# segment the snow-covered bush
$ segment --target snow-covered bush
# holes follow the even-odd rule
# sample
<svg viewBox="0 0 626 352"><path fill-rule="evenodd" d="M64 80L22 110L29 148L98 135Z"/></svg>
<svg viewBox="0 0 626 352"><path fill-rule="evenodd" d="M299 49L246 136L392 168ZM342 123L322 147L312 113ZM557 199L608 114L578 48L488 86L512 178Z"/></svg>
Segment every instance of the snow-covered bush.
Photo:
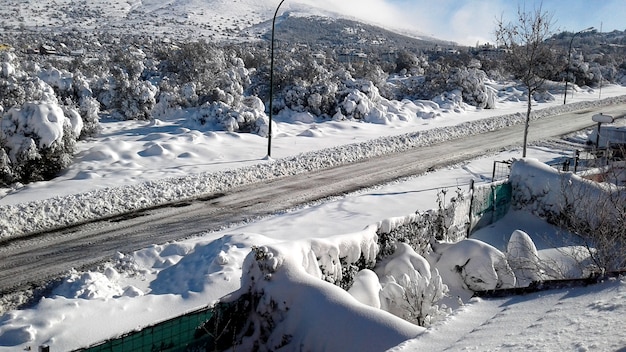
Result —
<svg viewBox="0 0 626 352"><path fill-rule="evenodd" d="M38 78L45 82L53 88L55 92L58 97L66 97L70 95L73 90L73 74L66 71L61 71L51 66L50 68L43 70L38 73Z"/></svg>
<svg viewBox="0 0 626 352"><path fill-rule="evenodd" d="M343 274L343 263L355 263L360 260L373 261L377 251L375 226L370 226L360 233L260 247L254 247L243 263L243 275L240 290L222 300L220 308L227 307L229 316L220 321L212 318L202 329L220 337L217 342L221 349L232 348L246 350L297 350L304 346L313 350L385 350L425 330L375 307L379 299L376 285L380 285L376 276L371 270L362 271L355 279L355 285L364 284L363 290L369 297L360 296L362 300L369 300L369 304L363 304L348 292L337 286ZM343 339L325 339L349 322L353 328L346 330L342 328ZM336 313L349 317L349 321L334 318ZM373 329L378 333L374 336L369 332ZM352 292L358 291L356 286Z"/></svg>
<svg viewBox="0 0 626 352"><path fill-rule="evenodd" d="M239 105L244 94L244 90L251 84L250 79L250 71L246 68L242 59L235 57L231 57L228 61L228 65L230 68L221 73L216 83L216 87L212 88L211 101L220 101L232 106L236 106Z"/></svg>
<svg viewBox="0 0 626 352"><path fill-rule="evenodd" d="M111 110L113 117L123 120L148 120L152 118L152 110L156 103L156 96L159 90L150 82L132 78L125 70L115 66L112 70L112 75L107 84L99 87L100 91L98 100L104 104L107 109Z"/></svg>
<svg viewBox="0 0 626 352"><path fill-rule="evenodd" d="M167 66L164 70L163 74L167 77L171 77L181 86L191 82L195 83L198 96L200 96L200 104L209 101L205 96L210 96L213 88L219 85L217 83L220 77L220 73L227 71L228 60L225 58L224 51L214 44L202 40L195 42L188 42L182 43L179 47L168 53L164 61Z"/></svg>
<svg viewBox="0 0 626 352"><path fill-rule="evenodd" d="M232 132L246 132L258 134L262 136L266 136L269 130L269 120L265 114L265 107L263 103L259 98L251 96L243 98L236 108L233 107L221 101L203 104L192 116L192 120L198 124Z"/></svg>
<svg viewBox="0 0 626 352"><path fill-rule="evenodd" d="M100 109L100 105L93 95L88 79L79 72L73 73L59 70L53 67L38 72L38 77L47 84L53 88L58 100L66 105L66 109L78 111L82 120L82 128L79 137L82 138L94 135L100 131L99 117Z"/></svg>
<svg viewBox="0 0 626 352"><path fill-rule="evenodd" d="M518 287L524 287L535 281L538 281L542 279L540 261L537 249L534 243L528 234L520 230L515 230L512 234L507 245L506 258L514 273L516 278Z"/></svg>
<svg viewBox="0 0 626 352"><path fill-rule="evenodd" d="M58 103L59 101L52 87L37 77L24 76L20 77L10 77L7 79L0 79L0 106L3 106L5 110L15 107L21 106L27 102L36 101L51 103Z"/></svg>
<svg viewBox="0 0 626 352"><path fill-rule="evenodd" d="M277 106L280 108L282 106L294 111L301 112L309 112L317 116L332 116L335 112L341 83L339 82L337 77L332 76L327 72L323 78L312 82L296 82L289 86L282 89L282 103L279 98Z"/></svg>
<svg viewBox="0 0 626 352"><path fill-rule="evenodd" d="M79 101L79 112L83 123L83 127L80 136L81 139L88 136L93 136L100 132L101 128L99 121L100 105L96 98L91 96L82 96Z"/></svg>
<svg viewBox="0 0 626 352"><path fill-rule="evenodd" d="M510 288L515 287L516 281L515 274L507 262L505 254L489 244L473 239L468 239L453 243L432 243L434 266L438 268L444 282L451 289L461 289L473 291L478 291Z"/></svg>
<svg viewBox="0 0 626 352"><path fill-rule="evenodd" d="M76 111L66 110L70 116L66 116L63 110L58 104L50 103L27 103L19 108L13 108L6 112L0 121L0 144L5 151L8 158L8 166L5 157L0 156L4 161L2 166L3 170L8 167L10 171L2 175L5 184L17 181L24 183L49 179L53 177L60 171L70 165L73 156L76 140L81 131L82 121Z"/></svg>
<svg viewBox="0 0 626 352"><path fill-rule="evenodd" d="M442 281L437 269L431 267L427 260L417 253L408 245L404 243L397 243L395 253L378 263L374 269L381 281L380 303L381 309L421 326L428 326L439 318L446 316L451 312L444 306L440 306L439 302L448 293L448 288Z"/></svg>
<svg viewBox="0 0 626 352"><path fill-rule="evenodd" d="M413 76L418 75L423 75L426 67L428 66L428 62L426 57L422 55L419 56L412 52L403 49L398 51L395 62L396 66L395 71L402 75L409 75Z"/></svg>
<svg viewBox="0 0 626 352"><path fill-rule="evenodd" d="M475 68L470 68L463 67L459 68L455 68L451 70L447 81L447 90L460 90L465 103L481 108L491 109L495 108L496 96L496 92L486 85L487 75L482 70Z"/></svg>
<svg viewBox="0 0 626 352"><path fill-rule="evenodd" d="M443 190L438 193L438 208L401 217L388 218L379 223L377 233L380 250L376 260L381 260L385 257L393 254L396 249L396 242L408 243L419 255L426 256L431 250L430 244L435 240L455 242L465 238L469 221L468 217L470 200L461 190L457 188L456 196L446 200L447 191Z"/></svg>
<svg viewBox="0 0 626 352"><path fill-rule="evenodd" d="M371 81L361 80L356 80L350 84L346 90L342 92L343 99L339 102L336 114L332 117L336 120L349 119L363 120L367 122L382 122L383 114L378 104L383 98L381 97L378 89Z"/></svg>

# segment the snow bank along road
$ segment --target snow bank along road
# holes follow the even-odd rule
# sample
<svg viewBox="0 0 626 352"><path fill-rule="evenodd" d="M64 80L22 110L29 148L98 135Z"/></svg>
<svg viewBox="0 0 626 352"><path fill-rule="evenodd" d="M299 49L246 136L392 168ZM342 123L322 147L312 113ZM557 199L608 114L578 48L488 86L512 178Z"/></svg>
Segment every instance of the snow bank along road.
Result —
<svg viewBox="0 0 626 352"><path fill-rule="evenodd" d="M130 252L150 245L176 240L195 235L205 231L217 230L231 224L252 219L309 202L362 189L398 179L423 173L430 169L451 165L485 153L522 143L523 125L516 125L494 131L452 140L406 151L368 159L354 163L242 186L192 201L182 202L164 207L150 209L54 231L0 241L0 295L45 282L72 268L82 268L111 258L116 252ZM625 115L626 104L594 109L587 109L532 121L529 136L529 143L573 132L595 125L591 119L592 115L601 111L616 117Z"/></svg>

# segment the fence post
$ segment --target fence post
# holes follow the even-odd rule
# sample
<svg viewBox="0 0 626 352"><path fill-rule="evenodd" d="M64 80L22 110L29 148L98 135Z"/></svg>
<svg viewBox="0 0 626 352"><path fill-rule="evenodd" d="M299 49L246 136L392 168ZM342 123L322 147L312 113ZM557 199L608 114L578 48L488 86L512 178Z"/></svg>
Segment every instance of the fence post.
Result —
<svg viewBox="0 0 626 352"><path fill-rule="evenodd" d="M472 220L473 206L474 198L475 180L471 178L470 183L470 194L469 213L468 217L469 219L469 223L467 229L467 234L466 236L468 239L471 234L472 224Z"/></svg>

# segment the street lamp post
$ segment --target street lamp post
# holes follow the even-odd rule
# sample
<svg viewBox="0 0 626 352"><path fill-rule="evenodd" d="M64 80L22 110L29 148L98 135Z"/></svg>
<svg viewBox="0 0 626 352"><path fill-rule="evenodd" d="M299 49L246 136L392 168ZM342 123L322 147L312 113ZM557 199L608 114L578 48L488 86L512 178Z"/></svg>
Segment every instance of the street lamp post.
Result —
<svg viewBox="0 0 626 352"><path fill-rule="evenodd" d="M568 55L568 60L566 72L565 84L564 99L564 103L562 104L566 104L566 103L568 84L569 75L570 71L571 57L572 44L575 37L579 34L587 32L594 30L594 27L590 27L575 33L570 40L569 44Z"/></svg>
<svg viewBox="0 0 626 352"><path fill-rule="evenodd" d="M273 91L274 61L274 35L276 18L279 10L281 6L285 0L281 0L281 1L277 7L273 18L272 25L271 41L270 60L270 76L269 109L269 119L268 142L267 157L270 158L271 156L272 125L273 115Z"/></svg>

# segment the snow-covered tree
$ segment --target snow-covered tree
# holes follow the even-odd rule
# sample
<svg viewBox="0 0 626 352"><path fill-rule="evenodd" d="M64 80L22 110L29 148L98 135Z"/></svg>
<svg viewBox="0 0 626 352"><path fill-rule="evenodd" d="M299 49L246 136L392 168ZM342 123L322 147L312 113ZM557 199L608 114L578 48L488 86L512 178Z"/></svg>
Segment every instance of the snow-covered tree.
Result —
<svg viewBox="0 0 626 352"><path fill-rule="evenodd" d="M555 55L549 46L547 39L552 36L554 23L550 14L543 11L541 5L532 11L526 12L524 8L518 7L518 22L505 23L502 19L497 22L496 36L499 43L509 50L506 56L505 63L510 72L525 85L527 92L527 106L526 119L523 140L523 149L522 156L526 158L527 139L532 107L532 96L542 88L546 80L554 69L555 63Z"/></svg>
<svg viewBox="0 0 626 352"><path fill-rule="evenodd" d="M135 79L123 69L119 67L114 67L111 72L112 74L109 85L107 85L108 89L101 92L100 98L112 112L113 116L119 119L132 120L148 120L152 118L151 112L156 103L156 96L159 90L151 82Z"/></svg>
<svg viewBox="0 0 626 352"><path fill-rule="evenodd" d="M11 108L0 120L0 144L8 157L8 164L5 157L1 157L3 174L0 178L7 184L17 181L24 183L50 179L70 164L74 153L75 143L82 127L82 121L75 111L67 118L63 110L57 103L27 103L19 108ZM7 164L11 171L7 172Z"/></svg>

